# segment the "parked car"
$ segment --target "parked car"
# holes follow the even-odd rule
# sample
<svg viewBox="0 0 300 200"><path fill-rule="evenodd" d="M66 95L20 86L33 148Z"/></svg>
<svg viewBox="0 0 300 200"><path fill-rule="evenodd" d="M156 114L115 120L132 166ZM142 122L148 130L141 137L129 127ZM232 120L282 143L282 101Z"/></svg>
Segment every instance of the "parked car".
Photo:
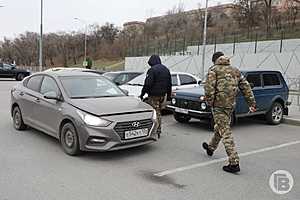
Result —
<svg viewBox="0 0 300 200"><path fill-rule="evenodd" d="M201 83L201 79L200 79L193 75L188 73L180 72L171 72L172 84L172 91L174 92L180 89L183 89L196 87ZM146 73L143 74L128 82L128 83L121 86L119 86L123 89L128 91L129 92L128 94L132 96L139 97L140 94L144 84L146 76Z"/></svg>
<svg viewBox="0 0 300 200"><path fill-rule="evenodd" d="M64 151L70 155L76 155L82 151L107 151L118 150L147 144L157 141L157 136L156 131L158 126L156 118L156 113L151 106L125 94L119 87L105 77L90 73L75 71L70 71L58 70L60 71L37 73L27 78L11 90L11 113L15 129L20 130L24 130L28 126L32 127L48 134L58 139Z"/></svg>
<svg viewBox="0 0 300 200"><path fill-rule="evenodd" d="M120 71L116 72L107 72L103 74L103 75L111 80L118 85L122 85L130 81L138 76L142 74L142 72L123 71Z"/></svg>
<svg viewBox="0 0 300 200"><path fill-rule="evenodd" d="M253 92L257 103L257 112L253 113L249 113L248 106L240 91L237 97L237 103L232 118L232 124L238 119L236 118L259 115L265 115L267 123L276 125L282 122L283 118L283 115L288 115L288 105L290 104L288 101L289 89L281 73L277 71L244 71L242 72L253 88ZM174 117L178 122L185 123L189 122L191 118L204 119L208 119L212 123L209 123L212 127L213 123L211 109L204 100L205 93L203 84L198 87L191 89L181 90L177 92L168 108L174 111Z"/></svg>
<svg viewBox="0 0 300 200"><path fill-rule="evenodd" d="M0 63L0 78L13 78L19 81L23 80L25 77L30 75L31 74L29 70L17 69L18 68L14 65L11 65L3 63Z"/></svg>

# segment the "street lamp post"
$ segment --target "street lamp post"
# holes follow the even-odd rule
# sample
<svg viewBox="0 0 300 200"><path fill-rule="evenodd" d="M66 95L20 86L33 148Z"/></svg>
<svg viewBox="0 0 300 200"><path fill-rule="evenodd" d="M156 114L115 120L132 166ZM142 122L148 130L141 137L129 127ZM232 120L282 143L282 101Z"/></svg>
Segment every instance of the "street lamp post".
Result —
<svg viewBox="0 0 300 200"><path fill-rule="evenodd" d="M86 62L87 54L87 23L83 20L79 18L73 18L78 21L79 21L85 25L85 32L84 47L84 62Z"/></svg>
<svg viewBox="0 0 300 200"><path fill-rule="evenodd" d="M202 47L203 45L202 60L201 75L202 80L204 80L205 76L204 71L205 73L205 61L206 47L206 43L207 27L207 23L208 7L208 0L206 0L205 15L203 31L203 43Z"/></svg>
<svg viewBox="0 0 300 200"><path fill-rule="evenodd" d="M40 18L41 16L40 32L39 50L39 71L42 71L43 69L43 0L41 0L41 14Z"/></svg>

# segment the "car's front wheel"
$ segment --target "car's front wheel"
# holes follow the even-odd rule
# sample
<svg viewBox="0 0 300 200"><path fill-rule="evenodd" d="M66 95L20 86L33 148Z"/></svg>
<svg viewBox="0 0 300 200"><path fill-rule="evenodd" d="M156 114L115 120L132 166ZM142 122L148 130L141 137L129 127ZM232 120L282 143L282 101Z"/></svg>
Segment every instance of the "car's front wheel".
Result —
<svg viewBox="0 0 300 200"><path fill-rule="evenodd" d="M23 120L22 114L20 109L17 105L15 108L14 106L13 113L13 124L15 129L18 130L25 130L27 127Z"/></svg>
<svg viewBox="0 0 300 200"><path fill-rule="evenodd" d="M272 106L268 113L266 115L266 119L269 124L273 125L277 125L281 123L283 119L283 108L282 104L281 104L277 102L274 102Z"/></svg>
<svg viewBox="0 0 300 200"><path fill-rule="evenodd" d="M190 116L178 113L174 113L174 116L175 120L181 123L188 123L191 119L191 117Z"/></svg>
<svg viewBox="0 0 300 200"><path fill-rule="evenodd" d="M65 153L66 153L69 155L74 156L78 155L81 151L80 150L79 141L77 132L73 124L71 123L67 123L65 124L64 124L61 130L60 137L60 142L63 149Z"/></svg>
<svg viewBox="0 0 300 200"><path fill-rule="evenodd" d="M18 75L17 73L16 80L18 81L22 81L25 77L25 75L21 73L19 73Z"/></svg>

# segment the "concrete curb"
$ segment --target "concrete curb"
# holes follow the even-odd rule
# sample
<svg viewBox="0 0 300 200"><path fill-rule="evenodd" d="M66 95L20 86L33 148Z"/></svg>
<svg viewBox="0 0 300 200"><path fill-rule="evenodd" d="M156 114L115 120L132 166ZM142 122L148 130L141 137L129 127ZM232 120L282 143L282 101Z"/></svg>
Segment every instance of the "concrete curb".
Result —
<svg viewBox="0 0 300 200"><path fill-rule="evenodd" d="M297 126L300 126L300 119L291 118L287 117L288 118L284 118L283 122L286 124Z"/></svg>

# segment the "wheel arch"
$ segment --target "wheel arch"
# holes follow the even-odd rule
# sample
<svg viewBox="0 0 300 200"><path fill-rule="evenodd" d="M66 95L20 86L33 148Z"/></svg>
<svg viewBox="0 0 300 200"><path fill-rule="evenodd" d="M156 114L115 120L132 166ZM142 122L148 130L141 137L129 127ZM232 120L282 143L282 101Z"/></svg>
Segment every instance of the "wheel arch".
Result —
<svg viewBox="0 0 300 200"><path fill-rule="evenodd" d="M16 108L14 107L19 107L20 110L20 108L19 104L15 102L15 103L12 104L11 109L11 116L13 116L13 110Z"/></svg>
<svg viewBox="0 0 300 200"><path fill-rule="evenodd" d="M71 123L74 127L76 130L77 132L76 126L74 122L74 120L69 117L65 117L60 123L59 127L59 131L58 135L59 141L61 137L61 131L64 125L68 123Z"/></svg>

